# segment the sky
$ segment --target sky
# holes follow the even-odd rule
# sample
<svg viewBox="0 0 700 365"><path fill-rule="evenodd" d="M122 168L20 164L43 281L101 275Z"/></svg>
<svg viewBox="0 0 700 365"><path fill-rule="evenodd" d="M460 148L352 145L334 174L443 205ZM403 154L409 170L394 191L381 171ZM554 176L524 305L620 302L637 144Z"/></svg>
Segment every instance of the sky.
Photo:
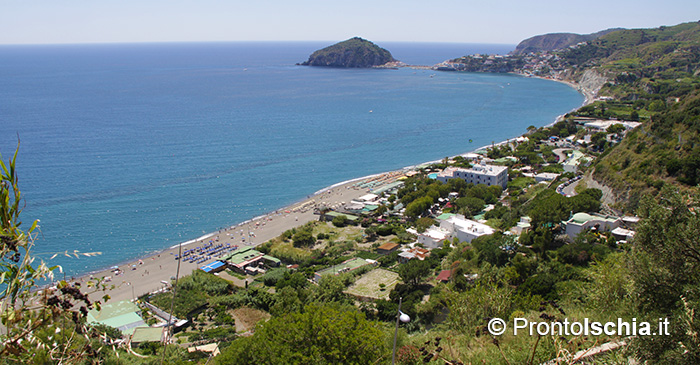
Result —
<svg viewBox="0 0 700 365"><path fill-rule="evenodd" d="M338 41L358 36L374 41L434 42L515 44L526 38L545 33L568 32L586 34L613 27L634 28L650 28L700 20L700 0L605 0L570 1L564 0L442 0L434 1L400 0L363 0L345 1L321 0L101 0L0 0L0 44L108 43L123 42L258 41Z"/></svg>

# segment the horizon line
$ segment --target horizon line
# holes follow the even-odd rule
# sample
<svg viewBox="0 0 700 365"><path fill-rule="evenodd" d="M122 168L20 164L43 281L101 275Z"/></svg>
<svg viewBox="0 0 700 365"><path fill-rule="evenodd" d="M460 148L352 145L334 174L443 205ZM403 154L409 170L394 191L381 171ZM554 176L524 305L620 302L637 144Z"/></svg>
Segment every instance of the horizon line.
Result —
<svg viewBox="0 0 700 365"><path fill-rule="evenodd" d="M150 44L184 44L207 43L326 43L333 44L344 41L345 40L172 40L138 41L98 41L70 42L32 43L4 43L0 42L0 46L48 46L71 45L134 45L141 44L145 45ZM499 43L477 42L432 41L395 41L384 40L380 41L370 41L375 44L384 43L428 44L455 44L488 45L511 46L517 46L517 43Z"/></svg>

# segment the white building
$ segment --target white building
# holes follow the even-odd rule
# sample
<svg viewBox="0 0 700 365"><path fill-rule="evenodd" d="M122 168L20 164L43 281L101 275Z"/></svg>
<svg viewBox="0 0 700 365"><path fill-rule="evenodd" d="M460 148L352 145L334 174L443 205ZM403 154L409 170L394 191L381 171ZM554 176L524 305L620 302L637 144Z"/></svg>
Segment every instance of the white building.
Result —
<svg viewBox="0 0 700 365"><path fill-rule="evenodd" d="M525 216L520 218L520 220L516 225L516 226L511 228L510 231L511 232L517 235L521 234L525 231L531 228L531 218L527 216Z"/></svg>
<svg viewBox="0 0 700 365"><path fill-rule="evenodd" d="M437 180L446 183L449 179L453 179L457 178L465 180L467 183L478 184L483 184L488 186L497 185L505 189L507 185L508 177L508 169L506 166L502 166L479 164L480 165L475 165L468 169L451 167L445 169L437 175Z"/></svg>
<svg viewBox="0 0 700 365"><path fill-rule="evenodd" d="M587 214L587 213L580 212L573 215L566 223L566 235L573 239L582 231L595 228L599 232L611 231L621 226L621 219L614 217Z"/></svg>
<svg viewBox="0 0 700 365"><path fill-rule="evenodd" d="M457 237L461 241L471 242L475 238L495 233L495 230L488 225L467 219L461 215L455 215L443 220L440 224L440 228L450 233L453 237Z"/></svg>
<svg viewBox="0 0 700 365"><path fill-rule="evenodd" d="M548 173L545 172L536 174L532 173L523 173L523 176L528 177L534 178L535 179L537 183L544 182L549 182L554 180L560 176L560 174L554 173Z"/></svg>
<svg viewBox="0 0 700 365"><path fill-rule="evenodd" d="M443 241L450 236L450 232L438 227L432 226L422 233L418 233L414 228L410 228L406 231L417 236L417 241L415 242L422 244L426 248L430 249L441 248L443 247Z"/></svg>
<svg viewBox="0 0 700 365"><path fill-rule="evenodd" d="M596 120L594 121L587 122L583 125L590 129L601 131L605 131L611 126L617 124L621 124L626 130L630 130L635 128L641 125L643 123L637 122L626 121L610 120Z"/></svg>

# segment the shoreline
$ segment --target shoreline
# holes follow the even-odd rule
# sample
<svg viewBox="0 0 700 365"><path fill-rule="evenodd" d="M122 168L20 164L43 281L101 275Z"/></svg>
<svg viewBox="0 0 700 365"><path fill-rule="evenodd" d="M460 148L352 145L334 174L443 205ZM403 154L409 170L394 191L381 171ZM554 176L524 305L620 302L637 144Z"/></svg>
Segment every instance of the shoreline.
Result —
<svg viewBox="0 0 700 365"><path fill-rule="evenodd" d="M408 171L413 170L420 166L442 161L436 160L416 164L385 172L368 175L343 181L330 185L288 205L267 213L201 236L197 238L182 242L155 252L146 253L134 259L128 259L112 266L96 270L71 278L71 282L83 283L96 278L104 278L106 284L114 284L114 288L104 292L100 291L90 294L91 300L100 300L105 293L111 296L110 302L133 299L145 294L155 292L168 286L176 274L178 260L175 257L180 248L183 250L195 247L194 244L204 245L210 243L217 245L242 247L255 247L280 235L285 231L304 224L312 220L317 220L318 216L313 213L313 208L319 205L335 206L368 193L373 189L357 187L360 181L384 178L387 183L394 181ZM180 277L189 275L200 267L215 260L214 256L200 263L180 262ZM519 136L526 136L528 133L523 133L491 145L485 145L451 157L472 153L508 143ZM545 79L566 84L580 92L585 98L582 106L592 102L590 95L575 84L561 80ZM564 115L560 115L553 121L543 126L548 127L560 121ZM120 269L120 274L115 274L115 267Z"/></svg>
<svg viewBox="0 0 700 365"><path fill-rule="evenodd" d="M322 205L334 207L366 194L373 189L356 187L360 181L383 178L387 179L388 183L403 175L398 173L407 169L402 169L351 179L328 186L296 202L267 213L178 244L128 260L72 278L68 281L82 284L94 279L104 278L104 284L116 286L111 289L90 294L91 300L100 300L104 294L110 295L110 302L135 299L142 295L160 290L167 286L176 275L178 260L175 259L181 247L183 251L207 244L230 246L222 255L233 251L233 247L244 248L257 246L280 235L285 231L318 219L318 215L314 214L314 208ZM219 258L212 256L201 263L180 262L180 277L188 275L193 271ZM120 269L115 273L115 268Z"/></svg>

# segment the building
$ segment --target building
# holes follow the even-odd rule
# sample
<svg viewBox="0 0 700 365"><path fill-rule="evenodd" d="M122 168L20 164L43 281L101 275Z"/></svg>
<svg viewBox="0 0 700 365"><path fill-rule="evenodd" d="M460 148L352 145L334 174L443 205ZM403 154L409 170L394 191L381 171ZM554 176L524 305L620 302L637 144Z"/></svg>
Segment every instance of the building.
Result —
<svg viewBox="0 0 700 365"><path fill-rule="evenodd" d="M444 283L450 282L449 281L451 277L451 270L442 270L438 276L437 276L436 280Z"/></svg>
<svg viewBox="0 0 700 365"><path fill-rule="evenodd" d="M622 220L618 218L614 217L598 215L593 215L581 212L574 214L569 220L565 222L566 226L566 235L573 239L580 233L585 230L595 229L600 232L604 232L611 231L621 226Z"/></svg>
<svg viewBox="0 0 700 365"><path fill-rule="evenodd" d="M125 334L132 334L137 327L148 327L141 316L141 309L134 303L128 300L106 303L102 305L100 310L92 309L88 312L87 319L87 323L98 323L113 327Z"/></svg>
<svg viewBox="0 0 700 365"><path fill-rule="evenodd" d="M626 121L612 120L597 120L593 121L585 122L584 125L587 128L598 131L607 131L608 128L613 125L618 124L622 125L626 130L630 130L635 128L641 125L643 123L637 122Z"/></svg>
<svg viewBox="0 0 700 365"><path fill-rule="evenodd" d="M362 267L370 265L376 266L377 262L374 260L358 258L357 257L345 261L340 264L331 267L315 272L313 281L317 283L319 282L322 276L329 275L338 275L342 273L349 272L353 271Z"/></svg>
<svg viewBox="0 0 700 365"><path fill-rule="evenodd" d="M520 218L520 220L516 225L516 226L511 228L510 231L511 232L518 235L522 234L525 231L531 228L531 218L527 216L525 216Z"/></svg>
<svg viewBox="0 0 700 365"><path fill-rule="evenodd" d="M398 259L399 263L406 263L413 259L417 259L421 261L430 256L430 251L427 249L419 247L415 247L403 251L398 255Z"/></svg>
<svg viewBox="0 0 700 365"><path fill-rule="evenodd" d="M400 246L399 244L391 242L387 242L377 248L377 253L384 255L396 251Z"/></svg>
<svg viewBox="0 0 700 365"><path fill-rule="evenodd" d="M543 172L544 173L539 173L534 175L534 177L537 183L544 182L550 182L556 179L560 176L560 174Z"/></svg>
<svg viewBox="0 0 700 365"><path fill-rule="evenodd" d="M222 259L227 265L229 267L235 271L244 274L255 274L259 272L258 268L266 265L272 267L278 267L281 263L279 259L262 253L250 247L248 247L243 249L237 250Z"/></svg>
<svg viewBox="0 0 700 365"><path fill-rule="evenodd" d="M627 229L621 227L617 227L611 231L612 235L614 236L616 240L621 241L628 241L632 239L636 233L635 231Z"/></svg>
<svg viewBox="0 0 700 365"><path fill-rule="evenodd" d="M445 169L437 175L436 179L444 183L451 179L464 179L467 183L478 184L483 184L489 186L498 185L505 189L507 185L508 177L508 168L505 166L478 164L480 165L475 165L468 169L463 168L449 167Z"/></svg>
<svg viewBox="0 0 700 365"><path fill-rule="evenodd" d="M585 158L585 154L577 150L573 150L569 157L566 161L562 163L565 172L570 172L574 173L578 171L578 166L583 163L587 163L589 161Z"/></svg>
<svg viewBox="0 0 700 365"><path fill-rule="evenodd" d="M358 216L350 214L346 214L338 212L333 211L329 211L324 213L319 217L319 220L324 221L331 221L336 217L341 215L346 217L348 221L352 223L353 224L359 220L360 219Z"/></svg>
<svg viewBox="0 0 700 365"><path fill-rule="evenodd" d="M222 261L217 260L210 263L200 267L200 271L201 270L208 273L216 273L225 270L226 266L226 263Z"/></svg>
<svg viewBox="0 0 700 365"><path fill-rule="evenodd" d="M417 240L416 242L420 244L424 247L429 249L442 248L443 246L443 242L450 236L450 232L447 231L439 227L432 226L425 231L421 233L412 228L407 229L407 233L408 232L417 236Z"/></svg>
<svg viewBox="0 0 700 365"><path fill-rule="evenodd" d="M453 237L457 237L461 241L470 242L474 239L482 236L494 234L495 230L491 227L485 224L470 220L461 215L455 215L441 221L440 228L450 233Z"/></svg>

